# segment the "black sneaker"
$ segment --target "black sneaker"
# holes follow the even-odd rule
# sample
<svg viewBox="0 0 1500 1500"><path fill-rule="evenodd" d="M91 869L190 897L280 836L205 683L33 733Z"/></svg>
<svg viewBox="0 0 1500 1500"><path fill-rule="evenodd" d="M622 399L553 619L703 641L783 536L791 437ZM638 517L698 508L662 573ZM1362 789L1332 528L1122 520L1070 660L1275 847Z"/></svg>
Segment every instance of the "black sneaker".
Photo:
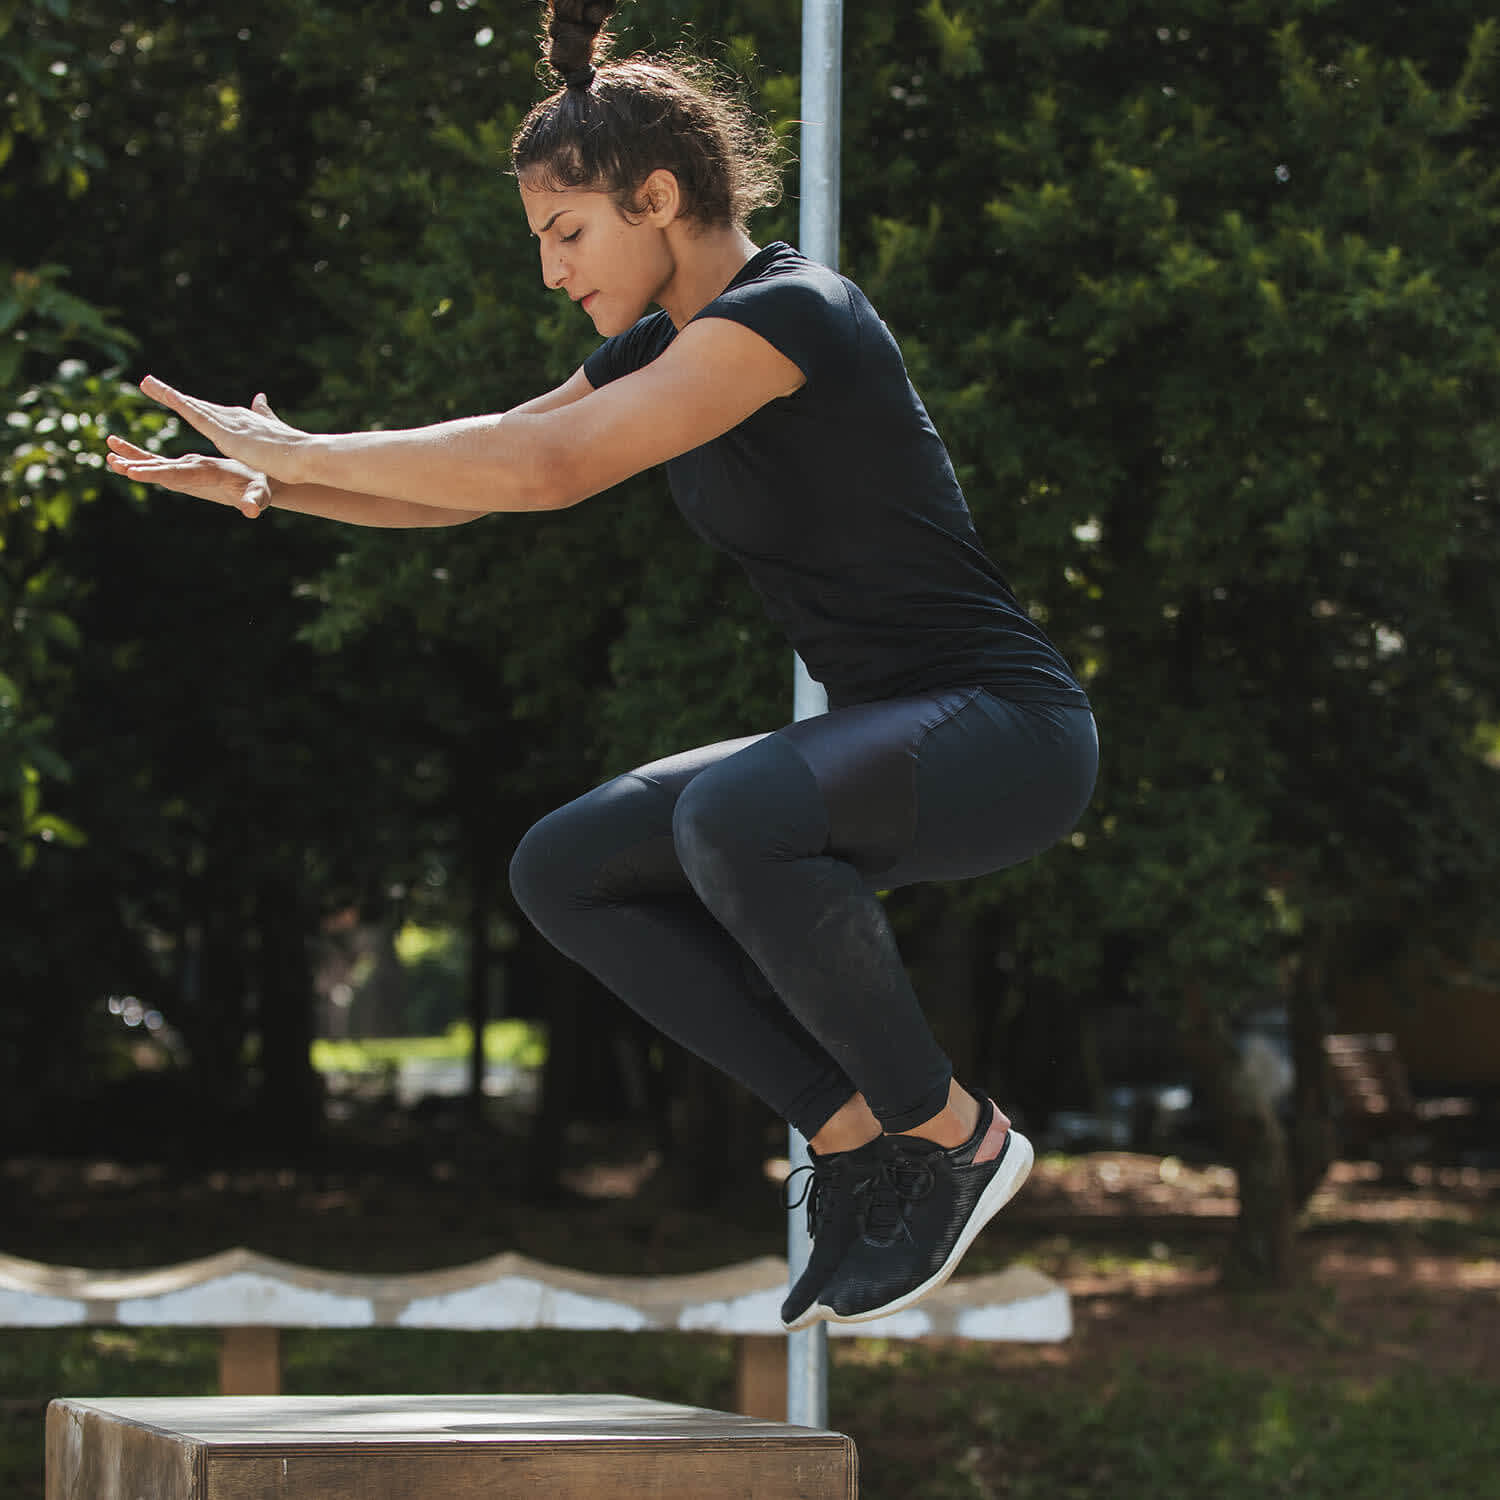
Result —
<svg viewBox="0 0 1500 1500"><path fill-rule="evenodd" d="M953 1149L910 1135L887 1136L883 1169L876 1177L863 1179L856 1188L858 1230L839 1265L823 1286L811 1316L842 1324L869 1321L904 1309L945 1283L980 1230L1016 1194L1030 1172L1034 1157L1030 1141L1013 1129L989 1099L983 1099L978 1127L968 1141Z"/></svg>
<svg viewBox="0 0 1500 1500"><path fill-rule="evenodd" d="M784 1200L788 1210L806 1202L808 1232L814 1242L809 1261L782 1305L781 1320L789 1331L809 1326L823 1315L818 1296L826 1280L832 1275L861 1228L855 1208L861 1186L880 1175L885 1152L884 1138L879 1137L854 1150L818 1154L809 1147L810 1165L797 1168L784 1186ZM800 1172L808 1172L801 1198L792 1199L792 1178Z"/></svg>

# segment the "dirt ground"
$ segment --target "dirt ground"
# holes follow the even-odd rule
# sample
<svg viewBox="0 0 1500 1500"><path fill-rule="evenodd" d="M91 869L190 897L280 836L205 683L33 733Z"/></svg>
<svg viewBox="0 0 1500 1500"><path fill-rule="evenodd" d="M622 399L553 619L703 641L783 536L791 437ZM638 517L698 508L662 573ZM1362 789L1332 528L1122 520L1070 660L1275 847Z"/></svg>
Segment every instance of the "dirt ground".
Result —
<svg viewBox="0 0 1500 1500"><path fill-rule="evenodd" d="M1220 1289L1215 1264L1237 1209L1233 1174L1223 1166L1190 1167L1174 1159L1106 1152L1067 1161L1044 1161L1014 1208L1010 1233L1027 1223L1043 1233L1032 1254L1071 1291L1078 1336L1068 1344L1047 1351L1021 1352L1021 1358L1062 1362L1120 1351L1196 1348L1226 1362L1294 1373L1302 1365L1374 1380L1409 1362L1455 1373L1500 1379L1500 1171L1414 1166L1403 1183L1385 1183L1373 1163L1336 1163L1306 1213L1299 1241L1299 1282L1289 1293L1237 1294ZM1106 1233L1111 1225L1154 1236L1144 1256L1109 1255Z"/></svg>
<svg viewBox="0 0 1500 1500"><path fill-rule="evenodd" d="M1233 1174L1225 1167L1121 1151L1042 1158L1024 1192L977 1244L964 1269L986 1271L1023 1258L1061 1280L1073 1297L1076 1337L1057 1347L996 1346L995 1360L1058 1365L1120 1352L1194 1349L1230 1363L1294 1372L1303 1366L1374 1379L1411 1363L1500 1381L1500 1169L1412 1167L1403 1183L1385 1183L1372 1164L1337 1163L1307 1210L1299 1241L1300 1281L1289 1293L1246 1295L1220 1289L1215 1270L1236 1211ZM653 1160L576 1165L569 1195L553 1204L528 1204L499 1186L505 1172L441 1159L390 1169L370 1161L307 1168L196 1172L108 1162L11 1161L0 1166L0 1252L49 1263L132 1268L192 1258L241 1244L288 1259L345 1270L414 1270L461 1263L511 1248L554 1263L651 1274L702 1268L783 1249L782 1217L771 1183L710 1215L667 1206L656 1192Z"/></svg>

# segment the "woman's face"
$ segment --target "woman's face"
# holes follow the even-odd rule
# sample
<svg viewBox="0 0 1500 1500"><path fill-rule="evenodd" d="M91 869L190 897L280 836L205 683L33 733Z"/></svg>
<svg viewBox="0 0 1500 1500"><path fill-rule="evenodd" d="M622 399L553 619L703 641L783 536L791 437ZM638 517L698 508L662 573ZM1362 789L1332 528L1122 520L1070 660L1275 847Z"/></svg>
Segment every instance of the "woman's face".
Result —
<svg viewBox="0 0 1500 1500"><path fill-rule="evenodd" d="M657 213L649 207L641 215L627 218L607 192L583 189L542 190L521 180L520 191L528 223L539 242L543 281L549 288L562 290L589 313L600 335L607 336L627 330L659 298L673 276L674 260Z"/></svg>

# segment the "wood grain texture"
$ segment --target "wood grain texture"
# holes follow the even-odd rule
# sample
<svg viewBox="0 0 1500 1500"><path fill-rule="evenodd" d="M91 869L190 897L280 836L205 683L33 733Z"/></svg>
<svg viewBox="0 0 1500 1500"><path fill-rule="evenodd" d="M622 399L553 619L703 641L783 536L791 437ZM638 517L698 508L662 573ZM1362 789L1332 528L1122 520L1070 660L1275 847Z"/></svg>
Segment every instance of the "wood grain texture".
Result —
<svg viewBox="0 0 1500 1500"><path fill-rule="evenodd" d="M46 1420L45 1457L45 1500L203 1500L204 1451L200 1443L136 1420L124 1419L100 1405L62 1400L50 1403Z"/></svg>
<svg viewBox="0 0 1500 1500"><path fill-rule="evenodd" d="M729 1445L697 1449L643 1442L629 1445L591 1443L559 1448L523 1446L499 1454L489 1447L400 1450L376 1447L343 1454L320 1449L289 1454L211 1454L205 1500L422 1500L601 1500L605 1497L686 1500L852 1500L857 1494L857 1469L851 1443L847 1453Z"/></svg>

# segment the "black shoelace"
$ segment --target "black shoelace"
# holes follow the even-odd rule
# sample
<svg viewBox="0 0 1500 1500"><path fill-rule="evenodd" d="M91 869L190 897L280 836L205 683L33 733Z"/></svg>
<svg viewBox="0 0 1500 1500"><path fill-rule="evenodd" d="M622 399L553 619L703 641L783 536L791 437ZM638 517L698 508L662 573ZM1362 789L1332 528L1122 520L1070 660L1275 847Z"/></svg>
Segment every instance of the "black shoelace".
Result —
<svg viewBox="0 0 1500 1500"><path fill-rule="evenodd" d="M877 1171L855 1185L856 1212L862 1236L872 1245L885 1246L902 1239L912 1240L908 1219L913 1206L932 1191L937 1178L930 1165L922 1158L897 1154L881 1162Z"/></svg>
<svg viewBox="0 0 1500 1500"><path fill-rule="evenodd" d="M790 1211L806 1203L808 1237L816 1239L825 1203L824 1184L831 1184L834 1168L818 1163L806 1163L792 1170L783 1184L782 1191L783 1208ZM801 1186L800 1195L793 1199L793 1181L802 1173L809 1174Z"/></svg>

